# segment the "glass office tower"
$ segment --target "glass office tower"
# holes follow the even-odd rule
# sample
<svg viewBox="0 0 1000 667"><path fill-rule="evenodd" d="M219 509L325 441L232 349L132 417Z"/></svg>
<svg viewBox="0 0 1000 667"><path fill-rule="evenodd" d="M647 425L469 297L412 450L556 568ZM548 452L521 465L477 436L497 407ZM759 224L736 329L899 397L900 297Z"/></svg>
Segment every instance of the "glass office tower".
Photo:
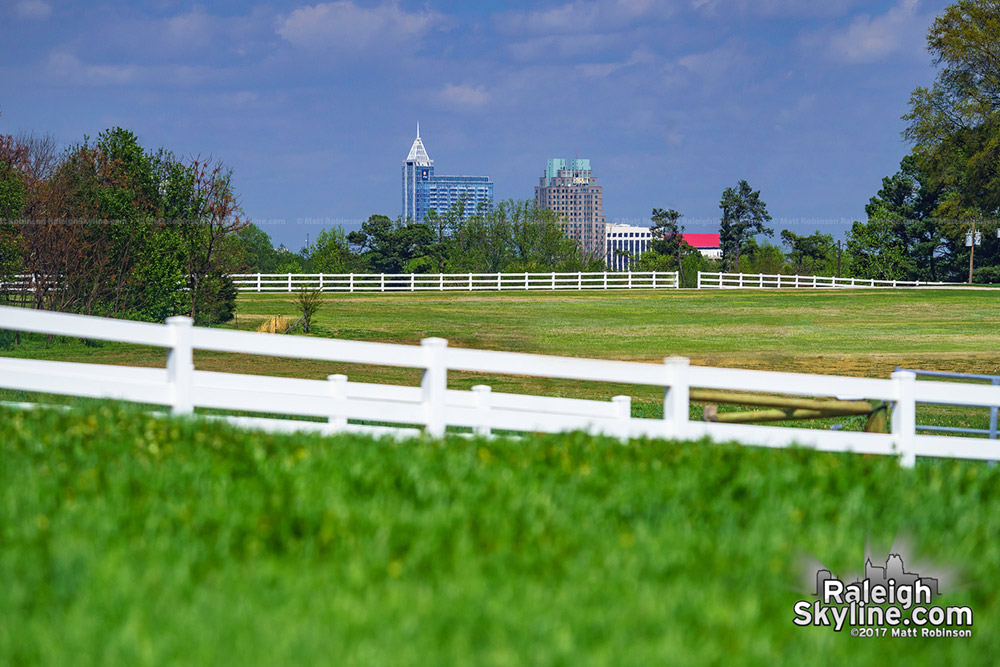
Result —
<svg viewBox="0 0 1000 667"><path fill-rule="evenodd" d="M488 176L458 176L436 175L434 171L434 163L429 157L420 137L418 124L416 137L404 162L402 170L402 214L404 219L423 222L428 211L435 210L439 215L444 213L455 204L461 201L465 204L463 219L466 219L482 206L488 211L493 210L493 184Z"/></svg>

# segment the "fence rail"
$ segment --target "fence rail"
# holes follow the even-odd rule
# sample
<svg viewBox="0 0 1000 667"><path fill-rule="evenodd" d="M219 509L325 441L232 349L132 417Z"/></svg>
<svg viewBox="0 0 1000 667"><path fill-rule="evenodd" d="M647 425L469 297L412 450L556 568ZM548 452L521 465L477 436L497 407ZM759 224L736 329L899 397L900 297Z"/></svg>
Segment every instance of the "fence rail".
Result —
<svg viewBox="0 0 1000 667"><path fill-rule="evenodd" d="M746 445L784 447L796 444L828 451L899 455L903 465L912 466L917 456L998 459L994 441L978 438L917 434L916 407L918 403L991 407L1000 406L1000 386L928 381L917 383L913 371L896 371L889 380L690 366L686 358L673 357L660 364L557 357L518 353L450 348L442 338L424 339L420 346L287 336L192 327L191 319L177 316L160 325L0 306L0 328L156 346L166 349L166 368L140 368L71 362L0 358L0 388L50 394L117 399L169 407L174 414L189 414L196 408L284 415L286 419L226 415L210 417L264 430L362 431L376 433L444 435L446 427L465 427L485 437L495 429L524 432L557 432L580 429L626 439L640 436L741 442ZM772 426L691 421L689 394L691 387L808 396L837 396L881 400L891 403L891 433L868 433ZM237 374L194 370L194 349L422 369L422 382L412 387L351 382L344 374L316 380ZM636 418L631 415L631 397L623 395L604 401L500 393L483 384L466 391L446 388L449 370L663 387L663 419ZM374 426L360 422L376 422L393 426Z"/></svg>
<svg viewBox="0 0 1000 667"><path fill-rule="evenodd" d="M934 286L963 285L958 283L892 280L880 280L856 278L843 278L827 276L788 275L698 272L698 288L867 288L909 288L925 286Z"/></svg>
<svg viewBox="0 0 1000 667"><path fill-rule="evenodd" d="M246 292L292 292L302 290L316 290L326 292L380 292L465 291L542 290L675 289L679 284L678 272L604 272L546 273L528 272L524 273L413 274L236 274L231 276L238 290Z"/></svg>
<svg viewBox="0 0 1000 667"><path fill-rule="evenodd" d="M634 289L676 289L680 287L678 272L603 272L547 273L530 272L526 273L406 274L230 274L234 284L239 292L271 292L288 293L306 290L330 292L502 291L509 290L599 290ZM963 287L964 283L887 280L817 276L699 272L697 287L701 289L756 288L909 288L931 286ZM0 289L21 294L58 289L58 280L40 279L30 275L20 275L5 283L0 283Z"/></svg>

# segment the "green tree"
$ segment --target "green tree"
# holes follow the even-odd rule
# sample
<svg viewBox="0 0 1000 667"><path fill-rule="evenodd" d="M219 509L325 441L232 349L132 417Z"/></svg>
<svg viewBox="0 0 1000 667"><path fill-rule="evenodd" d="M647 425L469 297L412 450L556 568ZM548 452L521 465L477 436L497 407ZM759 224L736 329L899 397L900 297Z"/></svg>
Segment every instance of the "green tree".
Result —
<svg viewBox="0 0 1000 667"><path fill-rule="evenodd" d="M772 235L774 230L764 225L772 219L767 210L766 205L760 198L760 190L754 191L745 180L740 180L736 188L728 187L723 191L719 206L723 213L720 224L720 240L723 262L727 270L732 270L739 266L739 255L748 245L750 240L757 234Z"/></svg>
<svg viewBox="0 0 1000 667"><path fill-rule="evenodd" d="M786 256L779 246L767 243L757 243L755 239L751 238L744 247L743 252L740 256L737 270L742 273L775 275L788 273L790 268L786 260Z"/></svg>
<svg viewBox="0 0 1000 667"><path fill-rule="evenodd" d="M169 315L188 313L200 324L215 323L235 306L235 292L226 276L236 267L228 238L241 224L229 171L221 165L197 161L182 162L167 151L146 152L133 132L117 127L102 132L92 144L89 138L69 148L55 164L49 140L29 136L20 142L28 154L17 169L28 185L26 210L35 223L24 227L20 237L26 268L41 286L32 296L35 307L162 322Z"/></svg>
<svg viewBox="0 0 1000 667"><path fill-rule="evenodd" d="M836 257L837 249L832 235L822 234L818 231L808 236L795 234L789 230L782 230L780 236L782 240L789 248L787 256L795 273L799 275L822 275L827 276L834 275L836 268Z"/></svg>
<svg viewBox="0 0 1000 667"><path fill-rule="evenodd" d="M237 231L233 239L233 252L238 259L242 271L253 273L276 273L280 262L280 256L269 235L256 225L249 222L243 229Z"/></svg>
<svg viewBox="0 0 1000 667"><path fill-rule="evenodd" d="M942 201L937 212L940 217L960 217L969 209L988 216L996 216L1000 210L1000 115L1000 56L996 53L1000 40L1000 5L994 0L958 0L936 18L927 35L927 47L939 69L935 82L930 88L918 86L911 95L909 112L902 117L909 123L903 135L914 144L914 153L925 163L939 185L949 190L952 195Z"/></svg>
<svg viewBox="0 0 1000 667"><path fill-rule="evenodd" d="M1000 39L1000 4L993 0L959 0L945 9L935 20L927 34L927 46L939 71L932 86L916 88L910 96L910 111L902 117L908 122L903 136L913 145L913 155L937 195L933 216L939 233L936 242L924 241L933 249L917 252L908 242L908 250L915 260L914 275L933 279L964 280L967 275L970 251L963 241L976 220L995 219L1000 215L1000 57L996 51ZM983 269L1000 263L1000 245L991 234L987 234L982 247L975 249L976 261ZM976 229L991 232L996 226L979 223Z"/></svg>
<svg viewBox="0 0 1000 667"><path fill-rule="evenodd" d="M341 274L355 272L357 259L351 252L347 235L341 227L331 227L321 231L317 237L309 255L312 266L312 272Z"/></svg>
<svg viewBox="0 0 1000 667"><path fill-rule="evenodd" d="M684 226L678 221L684 215L673 209L667 209L653 208L651 218L653 223L650 228L652 238L645 254L654 253L643 266L650 267L655 266L664 268L642 268L643 271L656 270L671 271L676 269L679 273L680 286L684 287L691 282L686 279L685 273L682 269L684 265L683 258L687 256L700 255L698 251L685 241L683 237ZM666 261L655 259L657 255L663 257Z"/></svg>
<svg viewBox="0 0 1000 667"><path fill-rule="evenodd" d="M883 280L898 280L907 279L911 272L911 262L906 253L906 247L894 229L894 217L883 209L873 211L868 222L854 222L847 238L846 250L849 260L849 274L853 277Z"/></svg>
<svg viewBox="0 0 1000 667"><path fill-rule="evenodd" d="M347 240L359 254L362 260L364 269L376 273L385 273L396 274L418 270L422 272L429 271L434 267L430 257L430 251L435 239L435 231L427 224L398 219L394 221L386 216L372 215L362 225L361 229L348 234Z"/></svg>
<svg viewBox="0 0 1000 667"><path fill-rule="evenodd" d="M7 299L11 293L5 286L20 272L22 265L22 251L20 235L15 220L21 217L25 202L26 188L24 180L13 163L4 161L4 155L0 153L0 298Z"/></svg>
<svg viewBox="0 0 1000 667"><path fill-rule="evenodd" d="M891 222L890 229L906 249L907 256L913 260L913 279L937 281L955 272L954 261L956 250L952 238L945 233L949 225L936 218L936 212L941 203L942 187L933 184L933 176L927 170L923 162L914 155L907 155L901 162L899 170L894 175L882 178L882 187L865 207L867 214Z"/></svg>

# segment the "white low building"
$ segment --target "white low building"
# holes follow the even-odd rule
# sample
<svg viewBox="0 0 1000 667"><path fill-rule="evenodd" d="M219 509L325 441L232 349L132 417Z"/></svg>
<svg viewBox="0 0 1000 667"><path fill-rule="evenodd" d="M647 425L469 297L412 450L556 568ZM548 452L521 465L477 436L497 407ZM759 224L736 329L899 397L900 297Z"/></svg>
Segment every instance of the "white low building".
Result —
<svg viewBox="0 0 1000 667"><path fill-rule="evenodd" d="M647 249L652 237L649 227L645 227L620 224L611 224L607 226L606 239L606 263L609 269L619 271L630 270L632 261L637 260ZM721 251L719 234L702 234L682 233L682 238L690 245L698 250L703 256L714 259L721 258Z"/></svg>

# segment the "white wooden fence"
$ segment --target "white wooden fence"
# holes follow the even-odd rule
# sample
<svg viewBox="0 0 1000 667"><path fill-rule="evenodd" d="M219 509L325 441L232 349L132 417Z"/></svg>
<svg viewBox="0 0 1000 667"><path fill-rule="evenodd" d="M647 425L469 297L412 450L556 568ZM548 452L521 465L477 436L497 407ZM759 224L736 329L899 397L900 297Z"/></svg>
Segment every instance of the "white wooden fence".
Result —
<svg viewBox="0 0 1000 667"><path fill-rule="evenodd" d="M481 350L449 348L444 339L430 338L416 346L290 336L193 327L190 318L175 316L162 325L0 306L0 328L155 346L166 349L166 366L162 369L8 358L0 358L0 388L61 395L107 398L166 406L175 414L187 414L197 408L285 415L293 419L217 416L241 425L270 430L360 431L412 436L421 430L440 437L448 426L471 428L476 434L489 435L493 428L525 432L557 432L580 429L626 439L641 436L738 442L748 445L783 447L795 444L827 450L901 456L902 465L913 466L916 456L998 459L994 440L916 433L916 405L920 403L988 407L1000 405L1000 387L950 382L916 381L913 372L894 372L889 380L690 366L686 358L671 357L659 364L559 357ZM800 395L863 398L892 402L891 433L885 434L755 425L689 421L689 389L693 387ZM422 370L421 386L409 387L351 382L343 375L330 375L326 381L200 371L193 369L194 349L268 356L415 368ZM483 385L466 392L447 388L449 370L663 387L664 395L663 419L632 418L630 396L603 401L498 393ZM320 417L326 422L305 421L294 417ZM389 426L363 425L364 421L393 424Z"/></svg>
<svg viewBox="0 0 1000 667"><path fill-rule="evenodd" d="M866 288L899 288L929 286L962 285L957 283L892 280L879 280L855 278L843 278L824 276L811 276L789 275L698 272L698 288Z"/></svg>
<svg viewBox="0 0 1000 667"><path fill-rule="evenodd" d="M679 287L678 272L617 272L529 273L411 274L235 274L231 276L238 290L250 292L292 292L302 290L317 290L327 292L461 291L542 290L669 289Z"/></svg>
<svg viewBox="0 0 1000 667"><path fill-rule="evenodd" d="M678 272L612 272L534 273L409 274L231 274L238 292L275 292L290 293L302 290L314 290L326 292L386 292L455 291L661 289L679 289ZM951 283L810 276L699 272L697 288L907 288L929 286L946 286L963 287L965 283ZM0 283L0 288L16 292L31 292L40 287L30 275L21 275L6 283ZM43 286L49 290L57 286L53 282Z"/></svg>

